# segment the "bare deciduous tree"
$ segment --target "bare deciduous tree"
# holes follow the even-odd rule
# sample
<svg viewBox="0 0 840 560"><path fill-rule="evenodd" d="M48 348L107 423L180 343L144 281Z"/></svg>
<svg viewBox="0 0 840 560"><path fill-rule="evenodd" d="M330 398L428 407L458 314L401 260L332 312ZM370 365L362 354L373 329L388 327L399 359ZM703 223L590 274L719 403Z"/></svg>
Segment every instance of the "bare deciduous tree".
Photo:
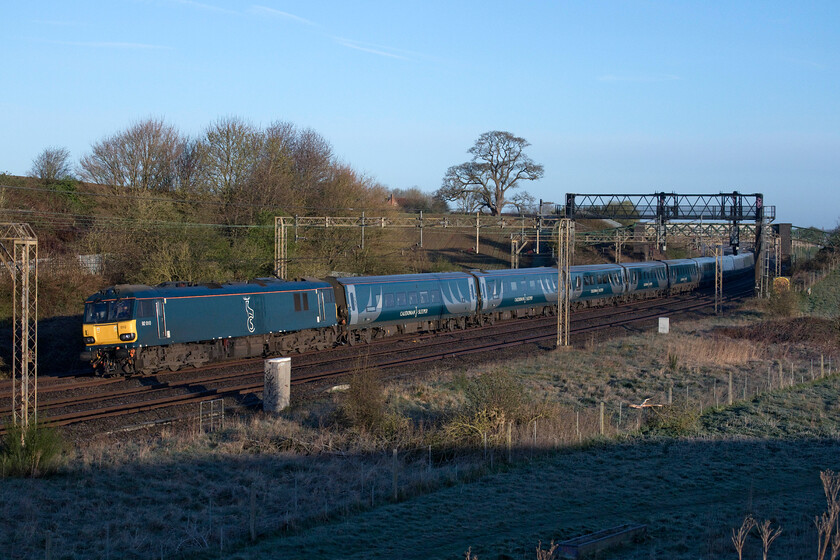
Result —
<svg viewBox="0 0 840 560"><path fill-rule="evenodd" d="M204 166L203 157L203 146L200 141L193 139L184 139L178 156L175 162L175 173L177 190L189 193L200 191L203 183Z"/></svg>
<svg viewBox="0 0 840 560"><path fill-rule="evenodd" d="M315 131L307 128L297 135L293 152L294 168L299 188L307 192L316 193L316 198L324 183L329 179L333 162L332 149L328 141Z"/></svg>
<svg viewBox="0 0 840 560"><path fill-rule="evenodd" d="M533 213L537 212L537 204L535 198L530 194L524 191L522 191L515 194L511 199L511 203L516 209L518 214Z"/></svg>
<svg viewBox="0 0 840 560"><path fill-rule="evenodd" d="M228 196L232 194L236 188L244 184L249 178L259 152L260 136L251 124L238 117L225 117L219 119L207 129L202 142L207 185L209 191L213 193Z"/></svg>
<svg viewBox="0 0 840 560"><path fill-rule="evenodd" d="M508 203L507 194L509 190L517 188L521 181L536 180L542 177L544 172L543 166L532 161L523 151L529 144L525 139L504 131L490 131L481 135L469 152L473 155L470 161L449 168L437 193L444 200L459 201L469 193L473 195L482 207L487 209L492 215L499 215Z"/></svg>
<svg viewBox="0 0 840 560"><path fill-rule="evenodd" d="M85 180L120 187L125 187L143 190L168 191L174 189L176 184L176 172L175 165L184 144L174 126L166 125L162 119L151 118L134 124L124 131L109 137L93 145L91 154L84 156L81 160L82 175Z"/></svg>
<svg viewBox="0 0 840 560"><path fill-rule="evenodd" d="M242 190L242 197L248 204L261 205L270 205L286 209L291 213L297 213L303 204L303 194L294 189L294 164L293 155L297 132L293 124L284 122L274 122L262 134L259 153L249 183Z"/></svg>
<svg viewBox="0 0 840 560"><path fill-rule="evenodd" d="M72 176L71 168L69 163L70 153L68 149L63 147L47 147L33 160L31 169L29 172L30 176L38 177L43 183L50 183Z"/></svg>

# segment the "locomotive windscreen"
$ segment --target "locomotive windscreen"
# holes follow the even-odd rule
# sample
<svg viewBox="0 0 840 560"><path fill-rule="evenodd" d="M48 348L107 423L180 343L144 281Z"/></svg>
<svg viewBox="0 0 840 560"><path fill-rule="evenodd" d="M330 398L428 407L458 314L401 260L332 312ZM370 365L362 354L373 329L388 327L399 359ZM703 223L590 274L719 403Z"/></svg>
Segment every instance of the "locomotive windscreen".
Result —
<svg viewBox="0 0 840 560"><path fill-rule="evenodd" d="M107 323L127 320L131 318L134 304L134 300L119 300L115 301L85 303L84 320L85 324Z"/></svg>

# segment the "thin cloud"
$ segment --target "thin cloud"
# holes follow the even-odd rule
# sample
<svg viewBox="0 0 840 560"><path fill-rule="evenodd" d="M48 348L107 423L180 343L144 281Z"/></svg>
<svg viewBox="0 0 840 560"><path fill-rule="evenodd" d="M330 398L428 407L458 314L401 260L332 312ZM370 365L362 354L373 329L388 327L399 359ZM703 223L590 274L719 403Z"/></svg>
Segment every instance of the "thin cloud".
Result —
<svg viewBox="0 0 840 560"><path fill-rule="evenodd" d="M249 9L250 12L254 14L286 19L312 26L316 25L314 22L287 12L264 6L258 5L252 5Z"/></svg>
<svg viewBox="0 0 840 560"><path fill-rule="evenodd" d="M62 41L45 41L48 43L61 45L86 47L95 48L124 49L153 50L172 50L172 47L161 45L121 42L84 42Z"/></svg>
<svg viewBox="0 0 840 560"><path fill-rule="evenodd" d="M193 0L169 0L175 3L196 8L202 10L228 14L234 14L238 16L239 12L232 10L200 2Z"/></svg>
<svg viewBox="0 0 840 560"><path fill-rule="evenodd" d="M44 25L57 26L68 27L73 26L77 26L81 25L80 23L73 21L46 20L45 20L33 20L33 23Z"/></svg>
<svg viewBox="0 0 840 560"><path fill-rule="evenodd" d="M399 53L406 53L406 51L402 51L388 47L369 44L336 37L334 40L339 44L345 47L385 57L403 60L410 60L410 58Z"/></svg>
<svg viewBox="0 0 840 560"><path fill-rule="evenodd" d="M678 81L682 79L680 76L671 74L651 75L615 75L609 74L597 77L596 80L604 82L620 82L643 83L652 83L659 82Z"/></svg>
<svg viewBox="0 0 840 560"><path fill-rule="evenodd" d="M783 59L784 61L799 65L817 69L822 70L826 69L826 65L813 61L809 60L790 57L784 57Z"/></svg>

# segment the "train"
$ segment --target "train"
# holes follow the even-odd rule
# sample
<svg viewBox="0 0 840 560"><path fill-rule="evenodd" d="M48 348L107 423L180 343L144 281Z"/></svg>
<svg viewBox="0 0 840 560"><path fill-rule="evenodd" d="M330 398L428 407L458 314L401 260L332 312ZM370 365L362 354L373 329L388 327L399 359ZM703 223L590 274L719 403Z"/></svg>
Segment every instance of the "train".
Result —
<svg viewBox="0 0 840 560"><path fill-rule="evenodd" d="M96 374L145 374L239 358L278 356L368 342L393 335L465 329L521 317L554 315L558 296L557 268L534 268L372 276L312 278L290 281L273 278L259 278L245 282L213 283L168 282L157 285L115 285L86 298L84 305L82 361L89 362ZM570 301L573 309L688 292L714 283L715 258L706 257L630 263L570 266ZM753 253L722 256L722 273L725 280L750 273L755 266Z"/></svg>

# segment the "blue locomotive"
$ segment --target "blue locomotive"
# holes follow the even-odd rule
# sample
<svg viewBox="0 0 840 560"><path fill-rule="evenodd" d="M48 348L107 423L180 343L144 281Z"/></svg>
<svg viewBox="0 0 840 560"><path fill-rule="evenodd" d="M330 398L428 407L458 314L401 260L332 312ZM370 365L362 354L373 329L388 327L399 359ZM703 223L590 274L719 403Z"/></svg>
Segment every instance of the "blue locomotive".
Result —
<svg viewBox="0 0 840 560"><path fill-rule="evenodd" d="M295 281L261 278L244 283L166 283L153 287L141 285L117 285L101 291L85 300L83 335L86 348L80 357L100 372L145 373L235 358L280 355L347 344L357 344L397 334L463 329L513 318L554 314L558 296L556 268L522 269L317 279ZM715 264L713 257L636 263L571 266L571 303L578 308L686 292L714 283ZM752 253L723 256L723 275L726 280L753 271L754 262Z"/></svg>
<svg viewBox="0 0 840 560"><path fill-rule="evenodd" d="M81 357L99 371L110 372L120 366L124 372L150 372L165 369L175 370L185 365L197 365L229 358L286 353L305 348L326 348L333 345L337 336L336 306L331 285L320 281L287 282L271 278L259 278L246 283L200 284L173 282L152 287L141 285L120 285L108 288L88 298L85 302L83 333L86 348Z"/></svg>

